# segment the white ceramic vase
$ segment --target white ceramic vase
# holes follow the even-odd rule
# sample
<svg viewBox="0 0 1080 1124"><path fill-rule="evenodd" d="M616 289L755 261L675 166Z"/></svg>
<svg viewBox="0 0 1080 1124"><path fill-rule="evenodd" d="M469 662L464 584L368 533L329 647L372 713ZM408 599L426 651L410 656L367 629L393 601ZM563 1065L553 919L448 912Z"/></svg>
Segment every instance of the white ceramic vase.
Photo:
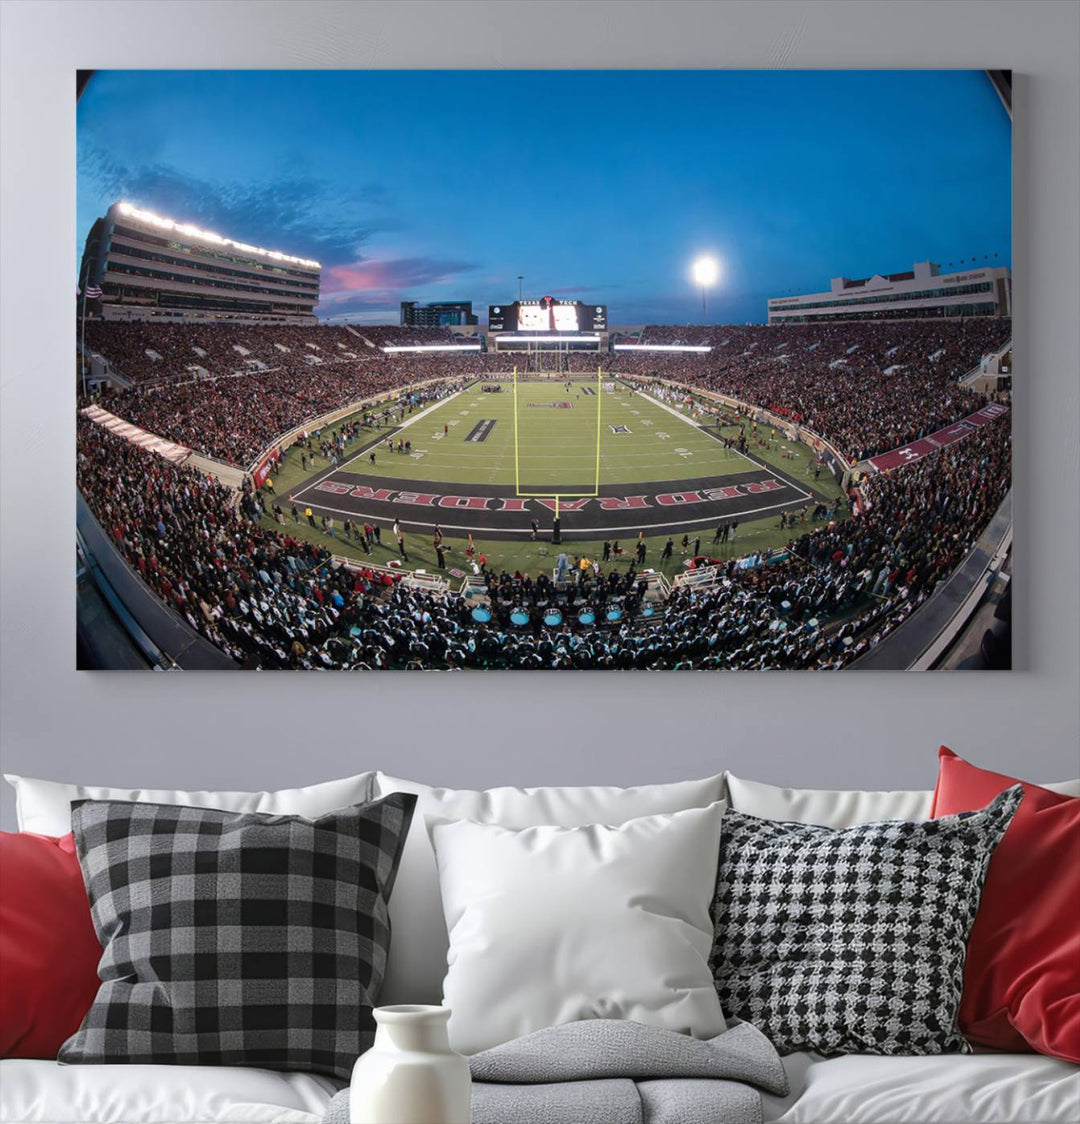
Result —
<svg viewBox="0 0 1080 1124"><path fill-rule="evenodd" d="M350 1124L471 1124L471 1080L467 1059L450 1049L447 1026L450 1008L431 1005L399 1005L376 1008L374 1014L377 1028L373 1047L358 1058L353 1070L350 1094Z"/></svg>

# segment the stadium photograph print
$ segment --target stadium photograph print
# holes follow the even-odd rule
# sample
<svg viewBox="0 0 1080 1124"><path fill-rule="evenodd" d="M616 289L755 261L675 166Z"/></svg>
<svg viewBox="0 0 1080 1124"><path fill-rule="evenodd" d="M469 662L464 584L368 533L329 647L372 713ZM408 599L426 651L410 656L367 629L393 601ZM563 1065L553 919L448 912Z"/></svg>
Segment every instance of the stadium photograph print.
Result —
<svg viewBox="0 0 1080 1124"><path fill-rule="evenodd" d="M1012 81L1008 71L123 71L79 72L77 118L76 431L79 667L100 669L431 670L934 670L1011 667ZM463 133L437 107L470 106L476 120ZM531 105L558 129L522 127ZM795 107L813 107L812 131Z"/></svg>

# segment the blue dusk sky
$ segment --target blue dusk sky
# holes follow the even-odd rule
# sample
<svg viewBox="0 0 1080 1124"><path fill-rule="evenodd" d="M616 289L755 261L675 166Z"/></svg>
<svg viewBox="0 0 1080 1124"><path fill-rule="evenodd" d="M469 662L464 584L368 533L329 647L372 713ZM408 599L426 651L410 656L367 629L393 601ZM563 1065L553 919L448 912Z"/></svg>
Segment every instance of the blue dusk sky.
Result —
<svg viewBox="0 0 1080 1124"><path fill-rule="evenodd" d="M77 252L93 223L118 198L231 238L318 260L323 265L320 316L396 324L400 300L471 299L483 322L489 304L513 301L523 274L525 296L553 295L608 304L610 324L700 322L702 304L689 272L694 257L707 251L722 261L722 277L707 299L709 322L761 322L770 296L826 290L832 276L860 277L909 269L914 261L1011 265L1011 123L989 80L982 71L101 71L91 79L78 105Z"/></svg>

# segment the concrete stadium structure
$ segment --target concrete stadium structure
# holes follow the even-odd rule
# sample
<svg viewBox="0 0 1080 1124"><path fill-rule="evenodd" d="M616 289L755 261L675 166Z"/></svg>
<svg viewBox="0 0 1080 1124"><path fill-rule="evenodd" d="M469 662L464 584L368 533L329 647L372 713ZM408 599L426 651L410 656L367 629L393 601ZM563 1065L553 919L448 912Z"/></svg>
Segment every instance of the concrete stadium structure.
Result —
<svg viewBox="0 0 1080 1124"><path fill-rule="evenodd" d="M772 298L768 302L768 324L823 322L833 320L926 318L984 316L1011 316L1011 269L985 265L942 275L939 264L925 261L915 263L911 270L855 280L843 277L833 277L828 291Z"/></svg>
<svg viewBox="0 0 1080 1124"><path fill-rule="evenodd" d="M319 300L321 268L319 262L248 244L146 211L119 200L93 225L87 239L80 269L80 283L90 298L91 312L106 319L249 322L273 324L316 324L314 309Z"/></svg>

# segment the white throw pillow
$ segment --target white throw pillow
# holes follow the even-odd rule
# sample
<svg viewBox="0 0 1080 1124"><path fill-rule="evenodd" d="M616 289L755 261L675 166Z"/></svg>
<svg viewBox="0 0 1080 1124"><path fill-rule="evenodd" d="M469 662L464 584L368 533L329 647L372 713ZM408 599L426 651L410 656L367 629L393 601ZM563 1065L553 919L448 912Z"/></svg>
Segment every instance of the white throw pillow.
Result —
<svg viewBox="0 0 1080 1124"><path fill-rule="evenodd" d="M44 835L61 836L71 831L70 802L79 799L113 800L201 807L237 812L294 815L314 818L351 805L368 802L372 797L375 773L367 772L354 776L299 788L271 792L189 791L157 789L126 789L98 786L84 786L5 774L4 778L16 789L18 825L21 830Z"/></svg>
<svg viewBox="0 0 1080 1124"><path fill-rule="evenodd" d="M381 773L376 774L376 796L399 792L414 793L418 798L390 902L391 946L380 1000L381 1004L441 1003L448 941L433 850L425 826L425 817L448 820L468 819L518 829L543 825L575 827L598 823L619 824L638 817L707 806L722 798L723 775L692 781L630 787L586 787L498 788L482 791L435 788Z"/></svg>
<svg viewBox="0 0 1080 1124"><path fill-rule="evenodd" d="M815 825L838 829L844 829L868 823L892 820L923 822L930 818L933 790L862 791L787 788L739 778L728 772L725 776L727 801L732 810L766 819ZM1080 796L1080 780L1053 783L1040 786L1065 795Z"/></svg>
<svg viewBox="0 0 1080 1124"><path fill-rule="evenodd" d="M1038 786L1049 790L1059 794L1071 797L1080 797L1080 778L1056 782L1049 782Z"/></svg>
<svg viewBox="0 0 1080 1124"><path fill-rule="evenodd" d="M449 965L444 987L451 1045L469 1055L546 1027L595 1017L630 1020L705 1039L723 1032L725 1023L708 964L714 933L709 907L715 885L724 803L708 807L633 819L619 826L534 827L516 831L494 824L429 820L450 940Z"/></svg>
<svg viewBox="0 0 1080 1124"><path fill-rule="evenodd" d="M806 789L787 788L739 778L730 773L725 773L727 800L732 810L765 819L815 825L837 829L843 829L866 823L894 820L921 822L929 819L933 791L877 791Z"/></svg>

